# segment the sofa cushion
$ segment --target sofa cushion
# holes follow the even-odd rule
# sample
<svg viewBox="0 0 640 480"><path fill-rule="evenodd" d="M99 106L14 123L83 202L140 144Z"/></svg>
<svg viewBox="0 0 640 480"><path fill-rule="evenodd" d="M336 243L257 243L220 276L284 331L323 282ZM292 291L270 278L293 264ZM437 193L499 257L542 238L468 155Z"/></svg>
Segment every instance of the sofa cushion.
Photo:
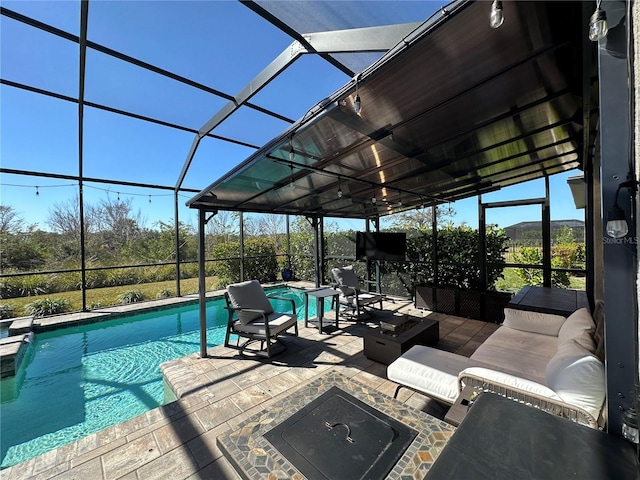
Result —
<svg viewBox="0 0 640 480"><path fill-rule="evenodd" d="M258 280L249 281L228 285L227 290L230 299L234 307L239 308L262 310L267 314L274 312L273 308L270 302ZM257 312L238 311L238 318L243 325L245 325L254 320L263 316Z"/></svg>
<svg viewBox="0 0 640 480"><path fill-rule="evenodd" d="M489 383L496 383L515 388L539 396L547 397L552 399L561 400L557 393L546 386L536 382L517 376L491 369L479 367L468 367L459 374L459 378L464 382L465 375L479 377L485 380Z"/></svg>
<svg viewBox="0 0 640 480"><path fill-rule="evenodd" d="M496 369L532 380L545 385L545 369L549 361L557 352L558 344L557 337L521 331L501 325L470 357L474 360L479 361Z"/></svg>
<svg viewBox="0 0 640 480"><path fill-rule="evenodd" d="M539 333L544 335L557 336L560 329L566 319L565 317L558 315L506 308L504 308L505 318L503 325L515 329L527 332Z"/></svg>
<svg viewBox="0 0 640 480"><path fill-rule="evenodd" d="M558 346L571 343L572 339L576 341L584 347L590 352L594 352L596 346L593 340L593 334L595 330L595 324L591 315L586 308L581 308L570 315L563 324L558 333Z"/></svg>
<svg viewBox="0 0 640 480"><path fill-rule="evenodd" d="M464 369L476 363L467 357L425 346L415 345L388 366L387 371L387 378L392 381L422 392L431 397L449 404L453 404L458 395L458 374Z"/></svg>
<svg viewBox="0 0 640 480"><path fill-rule="evenodd" d="M557 393L563 401L581 407L591 414L597 420L605 398L605 372L603 363L592 353L575 340L560 345L556 354L549 362L546 369L546 385Z"/></svg>

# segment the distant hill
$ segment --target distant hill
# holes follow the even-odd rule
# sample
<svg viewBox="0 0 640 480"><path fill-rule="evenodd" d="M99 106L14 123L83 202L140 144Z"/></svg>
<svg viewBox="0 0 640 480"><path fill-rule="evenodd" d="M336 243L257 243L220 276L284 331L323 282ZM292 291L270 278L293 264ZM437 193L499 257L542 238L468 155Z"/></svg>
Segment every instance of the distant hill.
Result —
<svg viewBox="0 0 640 480"><path fill-rule="evenodd" d="M574 242L585 242L585 225L583 220L568 219L570 220L551 220L551 234L552 242L556 242L559 237L571 236ZM524 221L504 228L506 235L511 239L515 241L526 240L542 240L542 221Z"/></svg>

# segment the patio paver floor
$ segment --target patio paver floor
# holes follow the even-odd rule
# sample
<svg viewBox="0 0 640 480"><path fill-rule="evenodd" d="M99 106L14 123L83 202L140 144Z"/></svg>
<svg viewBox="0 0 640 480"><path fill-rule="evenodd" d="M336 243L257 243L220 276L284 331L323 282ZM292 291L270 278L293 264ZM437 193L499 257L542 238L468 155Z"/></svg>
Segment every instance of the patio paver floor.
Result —
<svg viewBox="0 0 640 480"><path fill-rule="evenodd" d="M231 428L235 428L243 421L331 369L388 395L393 395L396 384L386 379L386 366L363 357L363 338L367 324L340 320L341 329L329 334L320 334L315 327L301 328L299 337L287 337L288 350L270 360L238 357L238 350L217 346L208 350L209 358L203 359L194 354L162 364L163 374L178 396L179 400L2 471L2 478L8 480L27 479L145 479L240 479L216 445L216 436ZM384 304L384 310L395 310L416 316L434 318L440 322L440 348L469 356L498 325L415 309L411 303L404 300ZM398 397L399 401L439 418L444 418L446 409L424 395L403 388Z"/></svg>

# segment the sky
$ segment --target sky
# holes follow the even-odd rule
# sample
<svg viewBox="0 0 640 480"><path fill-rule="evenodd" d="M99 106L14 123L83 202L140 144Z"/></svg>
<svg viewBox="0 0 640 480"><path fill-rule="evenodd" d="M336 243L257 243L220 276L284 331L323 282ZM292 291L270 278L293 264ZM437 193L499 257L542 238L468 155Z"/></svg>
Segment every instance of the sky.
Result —
<svg viewBox="0 0 640 480"><path fill-rule="evenodd" d="M291 43L292 39L236 1L115 1L93 0L89 2L88 40L229 94L236 94ZM170 187L177 183L195 134L86 106L84 110L83 176ZM3 84L0 88L0 165L4 168L73 176L79 173L78 105ZM198 130L225 104L225 100L89 48L87 52L85 100ZM78 98L78 45L3 16L0 20L0 73L3 80L17 82L73 98ZM294 120L351 79L317 56L303 56L250 101ZM48 230L46 221L54 205L73 201L78 191L77 181L0 173L0 204L12 206L25 222ZM171 222L174 216L174 192L166 189L149 189L86 181L83 192L86 203L95 204L106 199L128 199L150 227L158 221ZM199 147L182 186L198 192L250 156L254 148L205 137ZM243 107L212 133L260 147L286 129L289 123ZM3 1L2 6L75 35L79 35L80 1ZM332 22L345 28L354 17L364 25L378 25L386 2L362 3L331 2L329 10ZM576 210L565 178L580 173L575 171L550 178L552 219L583 219L583 210ZM424 20L441 5L437 2L394 2L381 23L395 23ZM544 196L544 181L538 180L484 196L484 203ZM540 220L539 207L520 207L490 211L487 221L504 227L523 220ZM477 201L475 197L451 205L456 212L454 222L477 226ZM179 219L196 226L196 213L183 205L194 193L182 192L179 196ZM321 30L325 23L320 12L315 16L294 19L303 28ZM363 229L364 222L342 221L341 228Z"/></svg>

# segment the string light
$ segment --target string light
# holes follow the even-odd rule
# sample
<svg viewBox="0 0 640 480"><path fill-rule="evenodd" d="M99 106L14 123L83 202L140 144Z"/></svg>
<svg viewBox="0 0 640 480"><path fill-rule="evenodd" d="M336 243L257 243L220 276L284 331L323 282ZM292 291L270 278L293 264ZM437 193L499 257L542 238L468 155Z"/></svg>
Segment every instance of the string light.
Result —
<svg viewBox="0 0 640 480"><path fill-rule="evenodd" d="M291 173L291 177L289 187L294 190L295 186L293 174L293 165L290 165Z"/></svg>
<svg viewBox="0 0 640 480"><path fill-rule="evenodd" d="M341 181L339 176L338 179L338 183L339 183L337 195L338 198L342 198L343 196L343 192L341 188Z"/></svg>
<svg viewBox="0 0 640 480"><path fill-rule="evenodd" d="M589 39L595 42L606 37L608 32L608 28L606 18L606 14L601 8L601 0L598 0L595 12L593 14L590 19L589 24Z"/></svg>
<svg viewBox="0 0 640 480"><path fill-rule="evenodd" d="M290 140L290 144L289 159L292 162L296 161L295 160L295 154L293 146L293 135Z"/></svg>
<svg viewBox="0 0 640 480"><path fill-rule="evenodd" d="M499 28L503 24L504 20L503 11L502 0L494 0L491 7L490 18L490 26L495 29Z"/></svg>
<svg viewBox="0 0 640 480"><path fill-rule="evenodd" d="M362 108L361 99L358 92L359 86L359 76L356 76L356 86L354 102L353 109L354 107L354 112L359 115L361 112Z"/></svg>
<svg viewBox="0 0 640 480"><path fill-rule="evenodd" d="M35 187L36 193L35 191L36 196L39 196L40 192L39 194L39 188L40 187L36 186Z"/></svg>

